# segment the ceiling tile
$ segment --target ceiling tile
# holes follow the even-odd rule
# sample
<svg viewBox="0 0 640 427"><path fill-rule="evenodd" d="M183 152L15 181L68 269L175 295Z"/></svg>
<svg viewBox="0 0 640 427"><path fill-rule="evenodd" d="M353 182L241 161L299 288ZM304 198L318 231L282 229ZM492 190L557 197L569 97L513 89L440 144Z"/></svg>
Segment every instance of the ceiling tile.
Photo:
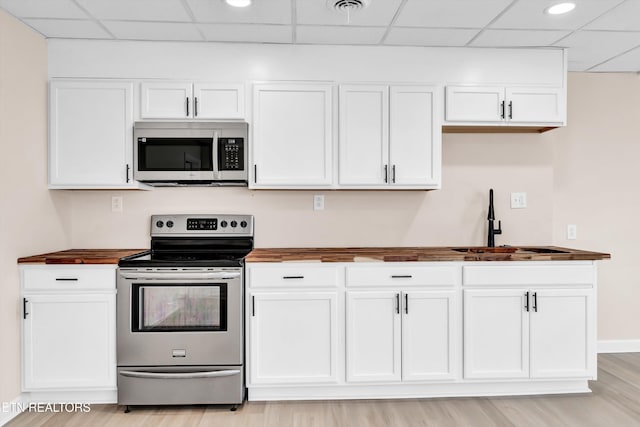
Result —
<svg viewBox="0 0 640 427"><path fill-rule="evenodd" d="M436 46L465 46L478 32L478 30L462 29L436 29L414 28L392 28L389 33L384 43L388 45Z"/></svg>
<svg viewBox="0 0 640 427"><path fill-rule="evenodd" d="M88 19L87 15L74 3L70 0L0 0L0 7L3 8L13 15L19 18L67 18Z"/></svg>
<svg viewBox="0 0 640 427"><path fill-rule="evenodd" d="M619 6L598 18L596 20L585 27L586 29L599 30L640 31L640 0L628 0Z"/></svg>
<svg viewBox="0 0 640 427"><path fill-rule="evenodd" d="M94 17L99 19L118 20L159 21L190 21L192 20L179 0L75 0Z"/></svg>
<svg viewBox="0 0 640 427"><path fill-rule="evenodd" d="M602 72L638 72L640 69L640 46L626 53L593 68L589 71Z"/></svg>
<svg viewBox="0 0 640 427"><path fill-rule="evenodd" d="M396 26L436 27L441 28L449 27L466 28L481 28L485 26L510 4L513 0L487 0L483 1L473 0L448 0L440 1L408 0L395 23Z"/></svg>
<svg viewBox="0 0 640 427"><path fill-rule="evenodd" d="M203 37L194 24L188 23L169 23L147 22L115 21L102 21L108 30L112 32L116 38L128 40L153 40L176 41L203 41Z"/></svg>
<svg viewBox="0 0 640 427"><path fill-rule="evenodd" d="M401 3L401 0L372 0L369 6L363 9L355 10L347 16L346 12L338 11L328 8L326 0L296 0L296 15L298 24L327 25L368 25L373 26L390 24L397 10Z"/></svg>
<svg viewBox="0 0 640 427"><path fill-rule="evenodd" d="M250 7L242 8L238 8L229 6L221 0L186 0L194 15L197 22L204 23L245 23L268 24L291 24L291 0L264 0L254 1Z"/></svg>
<svg viewBox="0 0 640 427"><path fill-rule="evenodd" d="M469 46L490 47L524 47L547 46L570 34L570 31L544 30L484 30Z"/></svg>
<svg viewBox="0 0 640 427"><path fill-rule="evenodd" d="M555 45L562 47L568 47L568 60L572 62L583 63L589 63L593 66L607 60L635 47L640 45L640 32L633 33L629 32L582 31L570 35Z"/></svg>
<svg viewBox="0 0 640 427"><path fill-rule="evenodd" d="M360 44L371 45L376 45L380 42L386 31L386 27L362 27L354 26L350 27L330 26L303 26L299 25L296 29L296 42L301 43L324 44L339 44L356 45Z"/></svg>
<svg viewBox="0 0 640 427"><path fill-rule="evenodd" d="M208 41L233 42L281 43L292 43L292 27L284 25L260 25L240 24L236 25L220 24L198 24L198 26L205 36Z"/></svg>
<svg viewBox="0 0 640 427"><path fill-rule="evenodd" d="M514 29L557 29L574 30L581 27L610 9L621 3L624 0L573 0L577 5L573 11L563 15L558 15L554 16L545 14L544 11L547 7L558 2L557 0L519 0L507 11L490 26L491 28Z"/></svg>
<svg viewBox="0 0 640 427"><path fill-rule="evenodd" d="M24 21L30 26L49 38L73 38L96 39L112 39L112 36L96 23L94 21L86 20L47 19L28 19Z"/></svg>

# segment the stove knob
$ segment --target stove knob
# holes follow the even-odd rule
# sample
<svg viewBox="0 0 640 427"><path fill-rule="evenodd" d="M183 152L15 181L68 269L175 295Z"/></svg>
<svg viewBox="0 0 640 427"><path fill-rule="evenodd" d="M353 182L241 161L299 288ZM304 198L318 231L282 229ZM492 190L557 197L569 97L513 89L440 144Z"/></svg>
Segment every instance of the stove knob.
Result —
<svg viewBox="0 0 640 427"><path fill-rule="evenodd" d="M220 224L222 228L228 227L226 226L228 225L227 221L222 220Z"/></svg>
<svg viewBox="0 0 640 427"><path fill-rule="evenodd" d="M174 222L170 220L166 222L166 226L170 228L172 228L174 226Z"/></svg>
<svg viewBox="0 0 640 427"><path fill-rule="evenodd" d="M156 222L156 226L159 228L162 228L164 225L163 221L160 221L160 220Z"/></svg>
<svg viewBox="0 0 640 427"><path fill-rule="evenodd" d="M235 228L236 226L237 228L237 223L234 219L234 221L231 221L231 227Z"/></svg>
<svg viewBox="0 0 640 427"><path fill-rule="evenodd" d="M248 224L247 223L246 221L242 221L240 224L240 225L242 228L246 228Z"/></svg>

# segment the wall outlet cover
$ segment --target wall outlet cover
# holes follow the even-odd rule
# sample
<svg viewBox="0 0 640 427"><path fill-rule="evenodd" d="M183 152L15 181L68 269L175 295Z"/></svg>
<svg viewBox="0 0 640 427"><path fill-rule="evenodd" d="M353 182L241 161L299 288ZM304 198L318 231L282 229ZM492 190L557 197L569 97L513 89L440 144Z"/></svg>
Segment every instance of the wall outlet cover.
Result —
<svg viewBox="0 0 640 427"><path fill-rule="evenodd" d="M314 209L315 210L324 210L324 195L314 195L313 203Z"/></svg>
<svg viewBox="0 0 640 427"><path fill-rule="evenodd" d="M114 212L123 212L123 197L121 196L112 196L111 201L111 211Z"/></svg>
<svg viewBox="0 0 640 427"><path fill-rule="evenodd" d="M527 193L525 192L512 192L511 195L511 208L514 209L522 209L527 207Z"/></svg>
<svg viewBox="0 0 640 427"><path fill-rule="evenodd" d="M569 224L567 227L567 239L569 240L573 240L577 239L577 225L573 224Z"/></svg>

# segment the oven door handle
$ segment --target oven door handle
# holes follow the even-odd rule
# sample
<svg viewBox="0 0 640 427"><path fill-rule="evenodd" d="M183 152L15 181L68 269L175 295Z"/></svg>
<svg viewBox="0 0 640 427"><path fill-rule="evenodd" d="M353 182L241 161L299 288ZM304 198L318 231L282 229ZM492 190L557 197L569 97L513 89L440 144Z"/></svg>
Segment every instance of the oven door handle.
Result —
<svg viewBox="0 0 640 427"><path fill-rule="evenodd" d="M226 377L240 374L240 370L220 370L218 371L183 372L175 372L177 373L167 372L162 373L156 372L134 371L120 371L119 374L126 377L153 379L190 379L207 378Z"/></svg>
<svg viewBox="0 0 640 427"><path fill-rule="evenodd" d="M178 272L121 272L121 276L126 279L162 279L166 280L175 279L206 280L214 279L219 280L229 280L241 278L241 273L212 273L192 272L194 273Z"/></svg>

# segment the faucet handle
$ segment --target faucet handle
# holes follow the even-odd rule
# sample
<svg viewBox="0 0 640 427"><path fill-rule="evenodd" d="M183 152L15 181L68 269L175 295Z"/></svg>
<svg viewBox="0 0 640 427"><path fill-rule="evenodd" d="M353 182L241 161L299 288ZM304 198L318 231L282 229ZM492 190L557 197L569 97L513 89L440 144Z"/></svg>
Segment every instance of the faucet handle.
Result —
<svg viewBox="0 0 640 427"><path fill-rule="evenodd" d="M496 229L494 229L494 234L502 234L501 224L501 220L498 220L498 228Z"/></svg>

